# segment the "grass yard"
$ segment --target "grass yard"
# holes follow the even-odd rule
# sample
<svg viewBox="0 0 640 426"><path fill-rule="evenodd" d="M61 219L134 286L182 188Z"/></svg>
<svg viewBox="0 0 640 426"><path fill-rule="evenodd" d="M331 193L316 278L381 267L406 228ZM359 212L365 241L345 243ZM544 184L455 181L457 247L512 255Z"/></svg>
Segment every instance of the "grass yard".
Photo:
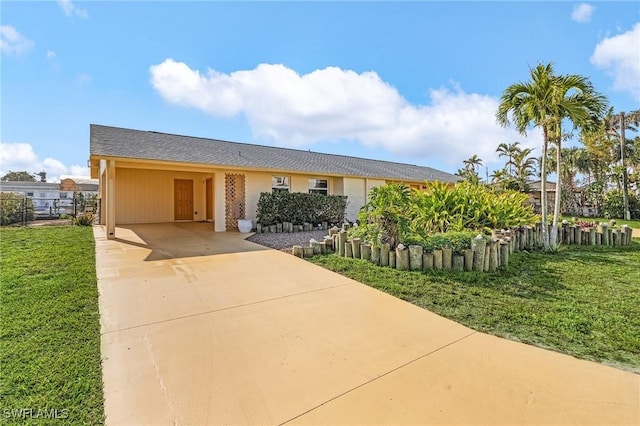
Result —
<svg viewBox="0 0 640 426"><path fill-rule="evenodd" d="M78 424L95 425L104 423L100 349L100 334L94 241L91 227L58 226L33 228L1 228L0 234L0 416L7 424Z"/></svg>
<svg viewBox="0 0 640 426"><path fill-rule="evenodd" d="M316 256L310 260L319 265L480 331L546 348L640 373L640 242L636 239L630 247L563 247L556 253L514 253L510 261L509 270L487 273L441 271L409 272L375 266L368 261L349 259L334 255Z"/></svg>

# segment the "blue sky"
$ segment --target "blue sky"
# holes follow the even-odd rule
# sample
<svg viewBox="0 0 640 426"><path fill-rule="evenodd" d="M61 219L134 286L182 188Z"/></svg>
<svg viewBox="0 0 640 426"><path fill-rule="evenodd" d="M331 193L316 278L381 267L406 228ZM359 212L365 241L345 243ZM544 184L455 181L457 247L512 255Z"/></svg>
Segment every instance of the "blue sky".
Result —
<svg viewBox="0 0 640 426"><path fill-rule="evenodd" d="M1 1L0 5L1 39L0 174L9 170L48 171L50 181L66 175L88 175L89 123L311 150L426 165L454 173L474 153L483 158L490 172L502 166L494 150L500 142L520 141L524 146L538 147L542 136L534 129L525 137L496 125L494 115L501 92L510 84L528 79L529 68L540 62L553 62L557 72L586 75L617 111L637 110L640 105L640 7L637 1L613 2L186 2Z"/></svg>

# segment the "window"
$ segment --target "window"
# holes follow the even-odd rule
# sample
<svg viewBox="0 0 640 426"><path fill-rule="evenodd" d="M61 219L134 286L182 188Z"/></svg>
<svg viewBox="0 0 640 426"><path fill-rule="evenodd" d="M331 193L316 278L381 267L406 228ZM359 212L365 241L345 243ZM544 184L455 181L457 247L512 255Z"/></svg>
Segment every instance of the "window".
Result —
<svg viewBox="0 0 640 426"><path fill-rule="evenodd" d="M29 197L33 197L34 196L34 192L28 192L25 194Z"/></svg>
<svg viewBox="0 0 640 426"><path fill-rule="evenodd" d="M272 176L272 193L281 192L289 192L290 190L290 178L286 176Z"/></svg>
<svg viewBox="0 0 640 426"><path fill-rule="evenodd" d="M328 195L328 180L326 179L309 179L309 193L316 193L326 195Z"/></svg>
<svg viewBox="0 0 640 426"><path fill-rule="evenodd" d="M60 192L60 199L67 199L68 195L67 192Z"/></svg>

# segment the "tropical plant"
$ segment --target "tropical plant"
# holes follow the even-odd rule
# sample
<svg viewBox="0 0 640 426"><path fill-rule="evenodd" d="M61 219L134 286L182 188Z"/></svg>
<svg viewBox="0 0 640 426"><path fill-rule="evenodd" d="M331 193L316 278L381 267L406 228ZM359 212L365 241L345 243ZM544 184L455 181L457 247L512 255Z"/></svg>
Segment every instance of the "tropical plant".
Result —
<svg viewBox="0 0 640 426"><path fill-rule="evenodd" d="M516 154L521 151L520 146L519 148L520 142L516 141L508 144L506 143L500 143L495 151L499 154L499 157L508 157L508 160L506 164L509 174L513 177L513 159Z"/></svg>
<svg viewBox="0 0 640 426"><path fill-rule="evenodd" d="M482 164L482 160L475 153L473 156L468 159L463 161L464 167L457 171L456 175L462 177L464 181L477 185L480 183L480 178L478 173L478 169Z"/></svg>
<svg viewBox="0 0 640 426"><path fill-rule="evenodd" d="M496 189L501 190L505 190L509 189L516 190L518 189L518 184L512 176L506 166L502 169L496 170L490 175L491 183Z"/></svg>
<svg viewBox="0 0 640 426"><path fill-rule="evenodd" d="M375 187L370 191L368 203L362 207L359 213L359 219L360 225L358 228L366 229L370 236L371 243L389 243L392 247L396 247L400 242L401 235L405 235L409 228L409 212L411 201L411 190L407 185L400 183L392 183L386 185Z"/></svg>
<svg viewBox="0 0 640 426"><path fill-rule="evenodd" d="M93 214L91 213L84 213L77 215L74 221L74 224L78 226L91 226L93 222L94 218Z"/></svg>
<svg viewBox="0 0 640 426"><path fill-rule="evenodd" d="M560 192L561 212L571 212L578 211L577 201L574 194L577 192L576 175L584 170L584 166L581 162L585 154L585 150L577 147L561 148L561 154L562 162L560 168L560 177L559 181L562 188ZM555 146L550 148L548 161L551 168L557 168L557 149Z"/></svg>
<svg viewBox="0 0 640 426"><path fill-rule="evenodd" d="M496 116L498 123L506 127L512 122L521 134L526 134L527 129L531 124L542 129L543 136L542 159L540 166L542 202L542 217L548 218L548 203L545 195L547 190L547 153L550 141L554 141L560 150L561 146L562 120L569 117L575 127L590 128L589 124L604 111L606 99L594 90L590 82L584 77L576 75L557 76L551 63L545 65L539 64L530 70L531 81L516 83L510 86L503 92ZM557 234L553 231L550 236L547 227L543 225L542 230L544 248L548 249L555 244ZM559 205L554 211L553 223L557 226L559 215ZM561 164L560 158L557 164Z"/></svg>
<svg viewBox="0 0 640 426"><path fill-rule="evenodd" d="M606 193L604 197L602 208L602 213L604 217L609 219L618 218L624 218L624 203L622 191L617 191L613 190ZM634 194L629 194L628 205L631 219L640 219L640 198Z"/></svg>
<svg viewBox="0 0 640 426"><path fill-rule="evenodd" d="M537 159L531 155L533 149L529 148L525 148L515 152L512 161L514 169L514 178L517 185L517 189L523 192L529 192L529 180L535 173L537 163Z"/></svg>
<svg viewBox="0 0 640 426"><path fill-rule="evenodd" d="M509 157L503 170L498 173L494 172L492 176L492 181L498 188L518 190L525 192L529 192L529 178L535 174L537 159L531 155L534 149L530 148L521 148L518 141L510 144L504 143L499 144L496 150L500 157Z"/></svg>
<svg viewBox="0 0 640 426"><path fill-rule="evenodd" d="M371 191L369 203L361 209L359 216L360 226L352 233L374 244L389 242L393 248L400 243L419 243L434 234L468 231L481 232L521 225L534 223L535 217L531 206L527 205L528 195L515 191L495 191L489 187L466 182L459 183L454 186L439 182L430 182L425 191L411 190L403 184L395 184L378 187Z"/></svg>
<svg viewBox="0 0 640 426"><path fill-rule="evenodd" d="M607 109L607 101L604 95L597 92L589 80L583 76L570 74L556 77L555 82L554 112L555 120L551 125L555 130L553 141L556 146L556 193L553 220L553 229L557 229L561 211L561 204L563 197L562 170L562 143L563 139L562 124L564 119L570 120L574 129L595 129ZM557 238L557 232L552 232L550 238L550 244L555 246Z"/></svg>

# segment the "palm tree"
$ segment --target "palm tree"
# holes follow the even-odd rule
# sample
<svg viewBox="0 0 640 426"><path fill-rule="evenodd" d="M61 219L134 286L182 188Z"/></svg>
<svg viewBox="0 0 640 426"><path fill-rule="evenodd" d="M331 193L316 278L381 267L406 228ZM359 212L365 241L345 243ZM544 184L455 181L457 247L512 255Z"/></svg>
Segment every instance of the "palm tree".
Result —
<svg viewBox="0 0 640 426"><path fill-rule="evenodd" d="M472 184L479 184L480 178L478 174L477 167L482 166L482 160L475 153L473 156L468 159L463 161L464 167L463 169L459 169L456 174Z"/></svg>
<svg viewBox="0 0 640 426"><path fill-rule="evenodd" d="M595 181L600 183L603 190L610 178L614 178L616 186L625 188L625 181L627 177L627 161L634 166L634 146L633 139L629 140L625 139L624 147L625 161L623 166L623 153L622 134L620 126L620 114L615 114L611 107L595 129L587 129L581 132L581 141L584 145L589 155L593 177ZM625 114L624 131L636 131L640 123L640 111L633 111ZM619 161L619 167L613 166Z"/></svg>
<svg viewBox="0 0 640 426"><path fill-rule="evenodd" d="M542 129L543 135L542 158L540 166L541 178L541 202L543 223L542 230L543 242L546 250L556 243L557 232L552 232L550 238L547 226L548 208L548 201L546 197L547 183L547 153L550 139L554 140L560 149L561 122L564 118L568 118L578 127L586 126L596 112L601 112L606 104L604 97L596 92L586 78L576 75L556 76L551 63L545 65L539 64L530 70L531 81L516 83L510 86L503 92L496 116L498 123L504 126L510 125L512 120L519 133L524 134L531 124ZM557 211L554 211L554 230L556 229L559 213L559 205Z"/></svg>
<svg viewBox="0 0 640 426"><path fill-rule="evenodd" d="M533 149L531 148L527 148L523 149L519 149L513 156L512 164L515 169L514 177L518 185L519 190L523 192L528 192L529 188L528 184L529 178L535 174L537 159L531 156Z"/></svg>
<svg viewBox="0 0 640 426"><path fill-rule="evenodd" d="M477 154L474 154L473 156L468 159L463 161L464 166L465 164L465 169L471 171L475 172L477 175L477 170L476 168L483 165L482 163L482 159L479 158Z"/></svg>
<svg viewBox="0 0 640 426"><path fill-rule="evenodd" d="M623 218L628 220L630 219L628 195L628 173L625 161L627 154L628 148L625 136L625 130L628 129L636 131L637 127L640 122L640 110L628 114L625 122L625 114L621 113L615 116L617 122L619 118L619 131L620 139L619 144L620 160L620 166L622 179L623 197Z"/></svg>
<svg viewBox="0 0 640 426"><path fill-rule="evenodd" d="M552 230L557 228L560 215L563 185L562 184L562 141L563 137L562 130L562 123L564 119L569 119L573 124L574 129L591 129L596 127L607 108L607 101L604 96L596 91L590 81L585 77L574 74L555 76L555 91L553 107L554 121L551 127L556 131L552 139L556 145L556 175L557 179ZM553 232L550 237L550 245L554 247L557 237L557 232Z"/></svg>
<svg viewBox="0 0 640 426"><path fill-rule="evenodd" d="M547 226L548 204L546 194L546 179L547 175L546 162L549 139L549 127L553 118L552 111L549 106L553 104L554 86L554 71L551 64L544 65L540 64L530 70L531 81L516 83L510 86L503 92L496 116L498 123L506 127L513 122L518 132L525 135L530 124L542 128L543 135L542 160L540 165L541 179L541 206L543 222L542 231L543 242L545 249L549 249L549 235Z"/></svg>
<svg viewBox="0 0 640 426"><path fill-rule="evenodd" d="M512 143L506 144L508 143L503 143L499 144L496 150L500 157L508 157L509 159L506 164L509 170L510 175L513 176L513 159L516 154L522 150L518 147L520 143L517 141Z"/></svg>
<svg viewBox="0 0 640 426"><path fill-rule="evenodd" d="M512 179L511 175L506 166L499 170L495 170L490 176L492 184L496 187L502 190L505 190L509 188L511 183Z"/></svg>

